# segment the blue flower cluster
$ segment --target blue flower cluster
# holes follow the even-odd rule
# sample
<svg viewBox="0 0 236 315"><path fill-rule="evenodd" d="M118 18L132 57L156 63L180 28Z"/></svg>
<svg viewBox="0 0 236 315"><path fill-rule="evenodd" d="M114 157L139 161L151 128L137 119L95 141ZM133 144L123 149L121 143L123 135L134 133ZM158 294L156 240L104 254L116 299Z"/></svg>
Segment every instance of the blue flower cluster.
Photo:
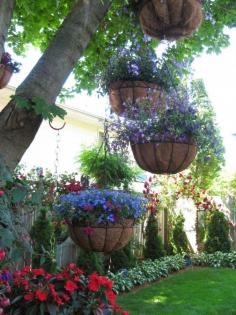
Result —
<svg viewBox="0 0 236 315"><path fill-rule="evenodd" d="M147 206L148 200L141 196L120 191L110 190L102 190L92 189L90 190L86 190L79 193L71 193L61 196L61 197L58 203L54 208L59 215L71 221L89 225L112 222L113 223L122 221L122 219L133 219L137 220L143 216L147 211Z"/></svg>

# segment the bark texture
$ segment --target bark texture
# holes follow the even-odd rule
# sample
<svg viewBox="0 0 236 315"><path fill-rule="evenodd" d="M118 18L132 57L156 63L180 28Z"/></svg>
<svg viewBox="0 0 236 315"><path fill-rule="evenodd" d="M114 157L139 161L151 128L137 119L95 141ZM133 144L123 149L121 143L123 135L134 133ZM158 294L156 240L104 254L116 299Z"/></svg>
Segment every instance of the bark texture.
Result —
<svg viewBox="0 0 236 315"><path fill-rule="evenodd" d="M49 46L38 62L25 80L16 90L16 95L22 96L30 100L34 96L42 97L48 103L53 104L55 101L64 83L76 64L77 60L82 56L85 50L110 6L111 0L96 1L92 0L79 0L75 5L58 30ZM10 169L14 169L33 140L42 121L41 117L35 115L34 110L25 110L17 108L12 100L0 114L0 151Z"/></svg>
<svg viewBox="0 0 236 315"><path fill-rule="evenodd" d="M0 58L1 60L1 56L4 51L4 44L6 40L9 26L11 21L15 0L0 0Z"/></svg>

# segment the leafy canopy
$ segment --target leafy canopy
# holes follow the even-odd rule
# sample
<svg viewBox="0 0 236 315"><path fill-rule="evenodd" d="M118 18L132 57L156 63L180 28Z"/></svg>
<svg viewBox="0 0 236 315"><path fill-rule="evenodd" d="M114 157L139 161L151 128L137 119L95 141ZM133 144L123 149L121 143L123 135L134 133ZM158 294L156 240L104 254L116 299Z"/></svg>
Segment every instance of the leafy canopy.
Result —
<svg viewBox="0 0 236 315"><path fill-rule="evenodd" d="M141 29L137 18L127 5L130 1L118 0L113 0L111 8L99 27L96 34L80 60L74 70L75 77L77 81L76 85L70 90L65 93L68 94L81 91L83 89L92 92L97 86L97 75L100 75L107 63L107 60L117 51L118 47L125 47L129 44L138 43L143 46L148 45L152 47L158 47L159 41L151 39L147 43ZM22 0L16 0L16 5L13 18L8 37L8 42L17 54L24 54L29 43L39 48L44 51L53 36L65 17L73 6L76 0L44 0L40 1ZM199 30L192 37L181 40L170 46L167 52L167 57L172 59L174 55L177 60L182 60L186 58L192 58L205 50L209 53L220 53L223 48L229 45L229 38L225 31L225 26L230 27L235 27L236 5L235 0L206 0L204 3L204 12L205 18Z"/></svg>

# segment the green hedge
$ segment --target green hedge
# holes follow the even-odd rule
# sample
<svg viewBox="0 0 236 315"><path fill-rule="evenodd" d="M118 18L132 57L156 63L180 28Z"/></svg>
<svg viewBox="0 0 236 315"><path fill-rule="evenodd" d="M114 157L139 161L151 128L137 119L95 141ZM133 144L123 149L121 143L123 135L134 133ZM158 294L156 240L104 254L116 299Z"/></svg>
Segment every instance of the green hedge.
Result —
<svg viewBox="0 0 236 315"><path fill-rule="evenodd" d="M166 277L171 273L185 268L184 259L181 255L177 255L173 256L167 256L159 259L153 260L148 260L144 261L131 269L124 269L116 273L108 272L107 277L113 280L114 284L113 289L116 293L128 291L132 289L136 286L146 284L157 280L161 278ZM218 268L223 267L236 268L236 252L227 253L217 252L213 254L204 253L192 256L192 266L216 267Z"/></svg>
<svg viewBox="0 0 236 315"><path fill-rule="evenodd" d="M218 268L223 267L227 267L235 269L236 267L236 252L224 253L219 251L212 254L203 253L196 255L195 254L192 258L193 265L198 266L205 266Z"/></svg>
<svg viewBox="0 0 236 315"><path fill-rule="evenodd" d="M167 277L169 273L174 272L172 271L177 271L184 268L184 261L182 255L178 255L174 256L169 256L154 260L147 260L140 263L135 267L129 270L125 269L115 273L108 272L107 277L113 280L114 284L112 289L117 293L126 291L130 291L133 288L138 285L142 285L159 279L163 277Z"/></svg>

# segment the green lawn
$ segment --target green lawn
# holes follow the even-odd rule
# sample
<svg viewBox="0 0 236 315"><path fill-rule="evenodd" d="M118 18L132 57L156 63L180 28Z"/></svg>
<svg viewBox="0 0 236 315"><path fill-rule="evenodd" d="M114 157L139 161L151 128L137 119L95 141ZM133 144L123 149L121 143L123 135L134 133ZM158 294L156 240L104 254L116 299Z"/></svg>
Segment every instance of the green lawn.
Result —
<svg viewBox="0 0 236 315"><path fill-rule="evenodd" d="M175 315L211 315L215 314L230 315L236 315L236 270L221 268L222 269L204 268L190 269L187 271L172 275L158 283L134 290L128 294L123 294L117 298L117 302L125 309L129 311L131 315L164 315L168 314Z"/></svg>

